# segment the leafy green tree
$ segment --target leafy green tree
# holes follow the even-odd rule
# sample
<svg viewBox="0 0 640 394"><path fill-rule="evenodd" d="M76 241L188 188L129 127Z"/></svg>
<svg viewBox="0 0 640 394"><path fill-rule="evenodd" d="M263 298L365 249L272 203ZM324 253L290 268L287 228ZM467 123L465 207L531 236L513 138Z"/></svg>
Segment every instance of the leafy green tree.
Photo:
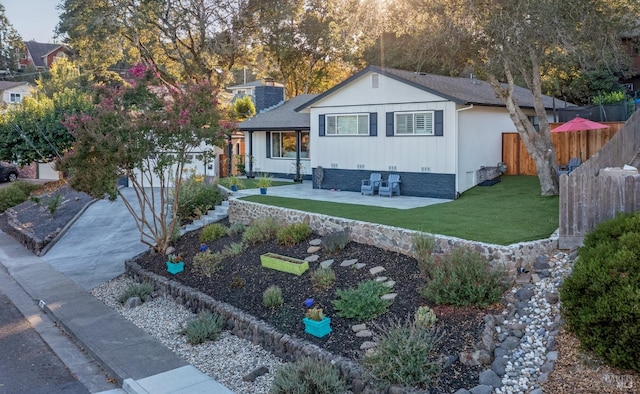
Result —
<svg viewBox="0 0 640 394"><path fill-rule="evenodd" d="M63 159L61 168L68 170L71 174L70 181L74 188L97 198L107 196L113 200L120 197L134 218L140 231L141 241L161 253L165 252L179 224L180 191L183 183L184 170L196 148L223 144L224 136L218 133L219 106L214 88L209 83L196 83L178 86L165 83L155 68L139 65L130 70L132 81L126 86L117 88L104 86L97 93L99 103L92 112L67 118L65 124L74 136L75 141L71 150ZM137 203L129 200L122 194L117 186L118 178L127 176L136 193Z"/></svg>
<svg viewBox="0 0 640 394"><path fill-rule="evenodd" d="M238 120L242 120L247 119L251 117L256 114L256 109L254 104L250 96L246 96L238 98L234 101L233 106L233 116Z"/></svg>
<svg viewBox="0 0 640 394"><path fill-rule="evenodd" d="M18 33L9 21L5 14L5 7L0 3L0 70L4 71L17 69L19 60L22 52L24 49L24 44L22 39Z"/></svg>

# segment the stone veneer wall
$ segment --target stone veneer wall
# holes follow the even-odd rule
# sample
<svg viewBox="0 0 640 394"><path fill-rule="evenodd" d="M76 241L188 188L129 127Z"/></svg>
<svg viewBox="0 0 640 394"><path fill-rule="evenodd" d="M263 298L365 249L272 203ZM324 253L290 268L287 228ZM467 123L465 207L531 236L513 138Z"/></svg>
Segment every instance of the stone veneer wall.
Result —
<svg viewBox="0 0 640 394"><path fill-rule="evenodd" d="M196 314L205 309L218 314L226 320L226 328L235 335L260 346L286 361L292 362L307 357L318 360L323 360L336 366L342 375L351 385L354 393L360 393L364 390L365 386L361 367L356 363L344 357L329 352L303 339L280 333L274 327L231 305L214 299L209 296L194 289L151 272L144 270L135 262L137 257L125 262L125 273L139 283L146 282L154 283L156 293L171 298Z"/></svg>
<svg viewBox="0 0 640 394"><path fill-rule="evenodd" d="M320 235L342 230L348 230L352 241L373 246L407 255L412 256L412 236L422 232L389 226L341 218L278 207L270 206L231 198L229 202L229 219L231 223L241 223L247 225L257 218L267 216L275 218L282 223L291 223L308 222L312 229ZM445 253L457 246L469 247L479 251L487 258L492 268L505 268L511 278L515 279L519 268L530 270L537 256L549 254L557 249L558 243L557 236L542 240L518 243L506 246L470 241L457 238L439 235L433 235L436 239L436 252Z"/></svg>

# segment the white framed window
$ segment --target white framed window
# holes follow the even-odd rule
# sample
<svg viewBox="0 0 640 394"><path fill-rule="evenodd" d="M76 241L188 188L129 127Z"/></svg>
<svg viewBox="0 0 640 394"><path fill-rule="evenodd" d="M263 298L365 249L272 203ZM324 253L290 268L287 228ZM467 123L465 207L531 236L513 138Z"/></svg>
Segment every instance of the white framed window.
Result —
<svg viewBox="0 0 640 394"><path fill-rule="evenodd" d="M271 132L270 136L271 158L296 158L296 132ZM310 132L301 132L301 147L300 156L303 160L309 158L309 150Z"/></svg>
<svg viewBox="0 0 640 394"><path fill-rule="evenodd" d="M395 113L395 135L413 135L417 134L422 135L434 135L434 115L433 111L428 111L424 112L415 112Z"/></svg>
<svg viewBox="0 0 640 394"><path fill-rule="evenodd" d="M348 115L326 115L326 135L369 135L369 114L350 114Z"/></svg>
<svg viewBox="0 0 640 394"><path fill-rule="evenodd" d="M10 93L10 102L13 103L20 103L21 101L22 96L21 93Z"/></svg>

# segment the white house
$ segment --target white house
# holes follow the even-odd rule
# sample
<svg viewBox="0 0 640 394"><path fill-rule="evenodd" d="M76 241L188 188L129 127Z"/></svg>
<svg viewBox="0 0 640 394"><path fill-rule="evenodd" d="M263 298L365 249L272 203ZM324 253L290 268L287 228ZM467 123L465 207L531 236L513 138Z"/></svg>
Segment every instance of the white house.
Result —
<svg viewBox="0 0 640 394"><path fill-rule="evenodd" d="M11 105L15 105L20 103L26 96L30 94L31 86L26 82L22 82L0 81L0 91L2 94L2 106Z"/></svg>
<svg viewBox="0 0 640 394"><path fill-rule="evenodd" d="M489 83L471 78L457 78L370 66L325 92L310 99L304 98L298 101L305 101L294 108L288 103L275 109L270 119L281 119L284 127L288 118L287 109L309 116L309 140L304 144L308 152L308 167L303 165L308 178L321 167L323 175L322 188L360 191L361 179L367 179L372 172L383 173L383 178L392 172L401 175L401 193L407 195L452 199L482 181L482 174L486 167L496 167L502 160L502 133L515 131L515 127L503 102L498 99ZM257 170L279 176L290 174L281 162L285 158L274 154L277 138L286 138L274 123L265 128L268 111L240 124L240 129L250 134L251 155ZM534 119L533 96L529 90L517 86L514 93L520 106ZM554 105L553 98L545 96L544 103L551 121ZM302 124L292 128L289 124L287 132L296 131L303 139L305 130ZM555 106L567 106L565 102L557 100ZM296 147L302 145L299 137Z"/></svg>

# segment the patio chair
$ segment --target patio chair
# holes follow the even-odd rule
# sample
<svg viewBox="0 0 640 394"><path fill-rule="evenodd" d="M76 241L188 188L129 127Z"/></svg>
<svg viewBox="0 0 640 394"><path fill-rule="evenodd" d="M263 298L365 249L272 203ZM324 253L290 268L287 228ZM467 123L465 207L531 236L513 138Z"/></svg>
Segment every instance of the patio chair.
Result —
<svg viewBox="0 0 640 394"><path fill-rule="evenodd" d="M379 196L384 196L392 197L394 193L400 196L400 174L390 174L388 178L380 183L379 190Z"/></svg>
<svg viewBox="0 0 640 394"><path fill-rule="evenodd" d="M378 190L382 177L380 173L371 173L369 179L361 180L361 195L372 195Z"/></svg>
<svg viewBox="0 0 640 394"><path fill-rule="evenodd" d="M569 174L578 167L581 163L581 162L580 158L574 157L569 159L569 163L566 165L562 165L558 166L558 173L559 175L564 174Z"/></svg>

